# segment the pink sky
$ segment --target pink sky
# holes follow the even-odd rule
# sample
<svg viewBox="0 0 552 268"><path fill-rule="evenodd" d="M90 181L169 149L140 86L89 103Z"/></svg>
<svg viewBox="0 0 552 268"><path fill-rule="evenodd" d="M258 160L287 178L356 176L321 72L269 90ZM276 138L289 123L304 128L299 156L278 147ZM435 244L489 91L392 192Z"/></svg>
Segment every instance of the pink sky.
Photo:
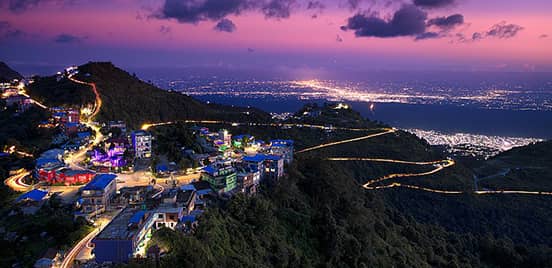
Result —
<svg viewBox="0 0 552 268"><path fill-rule="evenodd" d="M307 55L367 59L373 56L405 59L415 63L424 58L434 62L445 62L450 65L466 65L500 69L506 65L515 65L523 69L539 68L548 69L552 64L552 26L551 5L545 1L524 1L524 8L514 9L519 1L505 1L507 6L493 9L492 1L481 4L474 0L470 0L464 5L429 12L429 17L462 13L465 18L465 24L457 27L453 33L463 33L468 36L475 32L485 31L495 24L504 21L522 26L523 30L513 37L508 39L490 38L473 42L457 42L454 37L416 41L411 37L380 38L374 37L355 37L352 31L344 32L339 29L354 13L347 9L326 9L317 19L312 19L309 12L299 11L287 19L267 19L257 12L248 11L241 14L228 16L237 26L237 31L230 33L213 31L215 21L203 21L197 24L185 24L171 20L151 18L137 19L137 14L147 17L148 13L143 6L131 1L120 1L115 4L95 5L89 3L62 6L48 4L17 14L6 10L0 11L1 20L9 22L12 28L25 32L24 39L17 41L55 46L60 44L51 44L53 39L61 33L83 38L78 44L63 44L63 46L99 47L107 49L130 49L172 52L188 51L192 49L231 53L253 47L256 52L277 55ZM5 52L0 52L1 57L9 57L10 49L16 49L11 40L1 40L0 47ZM159 32L162 26L171 28L167 34ZM343 42L336 41L338 34ZM551 35L545 39L541 35ZM13 62L19 59L11 58Z"/></svg>

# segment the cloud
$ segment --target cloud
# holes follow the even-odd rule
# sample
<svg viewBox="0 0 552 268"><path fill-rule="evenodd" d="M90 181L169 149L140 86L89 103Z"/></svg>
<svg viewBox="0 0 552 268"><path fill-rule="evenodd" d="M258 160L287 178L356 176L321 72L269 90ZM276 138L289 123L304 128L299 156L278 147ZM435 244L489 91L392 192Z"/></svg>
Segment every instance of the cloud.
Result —
<svg viewBox="0 0 552 268"><path fill-rule="evenodd" d="M236 29L236 25L229 19L223 18L215 25L214 29L217 31L222 32L226 32L231 33L235 31Z"/></svg>
<svg viewBox="0 0 552 268"><path fill-rule="evenodd" d="M442 17L438 17L428 20L427 25L430 26L435 26L444 29L449 29L453 28L458 25L460 25L464 23L464 16L460 14L455 14L450 16Z"/></svg>
<svg viewBox="0 0 552 268"><path fill-rule="evenodd" d="M338 34L336 37L336 41L341 43L342 42L344 41L342 37Z"/></svg>
<svg viewBox="0 0 552 268"><path fill-rule="evenodd" d="M0 21L0 40L11 39L13 39L25 36L25 33L22 31L13 27L8 21Z"/></svg>
<svg viewBox="0 0 552 268"><path fill-rule="evenodd" d="M182 23L190 23L194 24L200 22L200 21L211 20L215 21L220 20L229 15L238 15L242 12L251 9L257 5L255 1L245 0L207 0L203 1L187 0L165 0L161 9L155 16L162 19L174 19Z"/></svg>
<svg viewBox="0 0 552 268"><path fill-rule="evenodd" d="M543 34L539 36L539 38L544 39L549 37L549 35L545 34Z"/></svg>
<svg viewBox="0 0 552 268"><path fill-rule="evenodd" d="M490 27L488 31L476 32L472 33L469 37L465 36L463 33L457 33L455 37L456 37L456 42L465 43L479 41L490 38L509 39L515 37L518 33L524 29L522 26L515 24L509 24L504 21L496 24Z"/></svg>
<svg viewBox="0 0 552 268"><path fill-rule="evenodd" d="M434 39L442 37L443 36L439 33L435 32L425 32L416 36L415 39L417 41L429 39Z"/></svg>
<svg viewBox="0 0 552 268"><path fill-rule="evenodd" d="M247 48L247 52L251 53L255 52L255 49L251 48Z"/></svg>
<svg viewBox="0 0 552 268"><path fill-rule="evenodd" d="M375 37L386 38L404 36L416 36L425 33L426 29L426 25L427 13L413 5L404 5L394 13L391 19L386 20L372 14L368 15L359 13L348 19L347 25L340 28L343 30L354 30L356 37Z"/></svg>
<svg viewBox="0 0 552 268"><path fill-rule="evenodd" d="M524 28L518 25L514 24L508 24L504 21L497 24L493 25L489 31L487 31L486 36L496 37L499 38L504 39L511 38L517 35L518 32L524 29Z"/></svg>
<svg viewBox="0 0 552 268"><path fill-rule="evenodd" d="M68 34L63 33L58 35L54 38L54 42L62 44L75 44L83 42L86 38L87 37L81 37L69 34Z"/></svg>
<svg viewBox="0 0 552 268"><path fill-rule="evenodd" d="M161 27L160 25L159 32L163 34L167 34L171 32L172 30L170 26L168 26L162 25Z"/></svg>
<svg viewBox="0 0 552 268"><path fill-rule="evenodd" d="M326 7L326 5L320 1L309 1L306 6L306 9L309 11L314 10L314 14L310 15L313 19L318 17L318 16Z"/></svg>
<svg viewBox="0 0 552 268"><path fill-rule="evenodd" d="M414 5L425 8L440 8L448 6L455 4L456 1L454 0L414 0Z"/></svg>
<svg viewBox="0 0 552 268"><path fill-rule="evenodd" d="M0 7L5 7L12 12L16 13L20 13L28 10L29 9L34 8L42 4L46 3L50 3L62 5L63 5L71 2L75 0L0 0Z"/></svg>
<svg viewBox="0 0 552 268"><path fill-rule="evenodd" d="M504 21L496 24L491 27L488 31L480 32L475 32L472 34L471 41L477 41L489 38L507 39L515 37L518 33L524 29L522 26L515 24L509 24ZM465 41L467 40L462 40Z"/></svg>
<svg viewBox="0 0 552 268"><path fill-rule="evenodd" d="M292 7L296 4L296 0L270 0L269 2L265 4L262 8L263 14L264 12L265 17L270 18L274 18L278 19L285 18L289 18L291 13Z"/></svg>

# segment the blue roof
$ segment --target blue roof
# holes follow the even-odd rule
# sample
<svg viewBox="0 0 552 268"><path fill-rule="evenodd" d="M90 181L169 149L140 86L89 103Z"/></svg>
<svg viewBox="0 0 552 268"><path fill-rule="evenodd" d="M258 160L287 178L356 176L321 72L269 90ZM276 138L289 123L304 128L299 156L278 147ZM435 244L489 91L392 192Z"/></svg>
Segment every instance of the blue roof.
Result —
<svg viewBox="0 0 552 268"><path fill-rule="evenodd" d="M204 171L210 174L214 174L217 170L211 165L209 165L205 167L204 166L203 171Z"/></svg>
<svg viewBox="0 0 552 268"><path fill-rule="evenodd" d="M196 189L194 185L192 184L185 184L187 185L183 185L179 188L183 191L190 191L188 190L196 191Z"/></svg>
<svg viewBox="0 0 552 268"><path fill-rule="evenodd" d="M197 216L191 215L187 215L183 216L180 220L182 222L195 222L197 220L196 217Z"/></svg>
<svg viewBox="0 0 552 268"><path fill-rule="evenodd" d="M57 112L52 115L55 117L65 117L66 115L66 113L64 112Z"/></svg>
<svg viewBox="0 0 552 268"><path fill-rule="evenodd" d="M99 174L95 176L93 180L88 183L83 189L84 190L102 190L114 180L117 176L113 174Z"/></svg>
<svg viewBox="0 0 552 268"><path fill-rule="evenodd" d="M263 154L258 154L254 156L247 156L243 157L243 161L250 162L262 162L266 159L265 158Z"/></svg>
<svg viewBox="0 0 552 268"><path fill-rule="evenodd" d="M243 159L243 161L250 162L262 162L266 160L275 161L277 161L281 159L281 157L276 155L258 154L257 155L250 157L252 156L245 156Z"/></svg>
<svg viewBox="0 0 552 268"><path fill-rule="evenodd" d="M266 155L264 156L266 160L274 161L278 161L278 160L282 159L282 157L278 155Z"/></svg>
<svg viewBox="0 0 552 268"><path fill-rule="evenodd" d="M233 137L233 140L241 140L246 137L246 138L250 139L252 136L248 134L240 134L242 135L237 135Z"/></svg>
<svg viewBox="0 0 552 268"><path fill-rule="evenodd" d="M278 139L276 140L271 140L271 146L276 147L284 147L293 146L294 142L293 140L286 140Z"/></svg>
<svg viewBox="0 0 552 268"><path fill-rule="evenodd" d="M200 196L209 194L214 191L211 190L213 189L201 189L203 190L199 190L198 189L197 194Z"/></svg>
<svg viewBox="0 0 552 268"><path fill-rule="evenodd" d="M160 164L156 166L157 173L158 172L167 172L169 170L168 166L163 164Z"/></svg>
<svg viewBox="0 0 552 268"><path fill-rule="evenodd" d="M35 189L19 196L16 200L18 202L25 199L30 199L34 201L41 201L48 193L47 191L37 190L39 189Z"/></svg>
<svg viewBox="0 0 552 268"><path fill-rule="evenodd" d="M145 211L142 210L137 212L130 218L129 223L134 224L139 224L141 220L144 216L145 215Z"/></svg>
<svg viewBox="0 0 552 268"><path fill-rule="evenodd" d="M66 123L65 126L68 127L78 127L79 123L69 122L71 123Z"/></svg>

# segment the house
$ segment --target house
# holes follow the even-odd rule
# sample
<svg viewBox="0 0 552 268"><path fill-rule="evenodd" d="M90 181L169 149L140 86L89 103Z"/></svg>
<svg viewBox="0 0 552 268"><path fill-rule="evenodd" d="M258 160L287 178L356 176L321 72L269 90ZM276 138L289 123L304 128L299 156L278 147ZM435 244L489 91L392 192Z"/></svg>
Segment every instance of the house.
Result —
<svg viewBox="0 0 552 268"><path fill-rule="evenodd" d="M76 135L79 129L79 123L69 122L68 122L64 124L64 133L68 136Z"/></svg>
<svg viewBox="0 0 552 268"><path fill-rule="evenodd" d="M123 201L123 203L136 206L144 203L148 197L153 191L153 187L150 185L146 186L142 186L126 187L122 188L119 190L120 194L120 197Z"/></svg>
<svg viewBox="0 0 552 268"><path fill-rule="evenodd" d="M120 129L122 133L126 133L127 130L126 125L124 121L109 121L108 123L108 127L109 129L114 128L118 128Z"/></svg>
<svg viewBox="0 0 552 268"><path fill-rule="evenodd" d="M236 171L234 167L230 166L222 165L218 164L215 164L204 167L202 172L201 179L208 182L213 190L218 193L225 193L230 192L236 188Z"/></svg>
<svg viewBox="0 0 552 268"><path fill-rule="evenodd" d="M116 191L116 175L112 174L98 174L82 189L81 198L83 199L82 208L82 213L86 214L88 218L103 212L108 207L111 200L114 196Z"/></svg>
<svg viewBox="0 0 552 268"><path fill-rule="evenodd" d="M139 130L137 131L133 131L131 135L132 139L132 144L135 151L135 157L140 159L145 158L150 158L152 153L152 138L151 134L143 130Z"/></svg>
<svg viewBox="0 0 552 268"><path fill-rule="evenodd" d="M80 111L77 109L68 109L66 112L67 118L67 122L70 123L77 123L78 125L80 118Z"/></svg>
<svg viewBox="0 0 552 268"><path fill-rule="evenodd" d="M170 197L174 196L174 198L164 198L164 202L160 206L155 212L154 221L155 221L154 225L156 229L166 227L174 230L180 222L183 217L187 215L195 208L196 194L195 190L184 190L182 188L171 191Z"/></svg>
<svg viewBox="0 0 552 268"><path fill-rule="evenodd" d="M276 155L264 154L258 154L254 156L247 156L243 157L242 161L245 166L254 171L259 171L262 180L267 179L276 180L284 175L284 159L280 156Z"/></svg>
<svg viewBox="0 0 552 268"><path fill-rule="evenodd" d="M48 193L49 192L37 189L35 189L21 195L15 201L19 204L23 214L33 214L37 212L42 206L45 202Z"/></svg>
<svg viewBox="0 0 552 268"><path fill-rule="evenodd" d="M46 181L52 184L56 183L60 183L66 185L84 184L89 182L95 177L95 172L87 170L75 170L67 168L60 168L55 170L55 178Z"/></svg>
<svg viewBox="0 0 552 268"><path fill-rule="evenodd" d="M239 148L243 148L249 146L247 145L255 142L255 137L252 136L248 134L241 134L243 135L238 135L233 137L232 139L232 143L233 147ZM248 144L243 144L245 140Z"/></svg>
<svg viewBox="0 0 552 268"><path fill-rule="evenodd" d="M272 140L270 143L270 153L274 155L278 155L282 157L283 158L285 163L289 164L293 161L294 141L292 140Z"/></svg>
<svg viewBox="0 0 552 268"><path fill-rule="evenodd" d="M145 257L145 248L151 236L151 230L154 222L152 213L141 210L126 208L109 223L92 241L94 247L93 251L97 263L101 264L106 262L113 263L127 263L131 258L138 257Z"/></svg>
<svg viewBox="0 0 552 268"><path fill-rule="evenodd" d="M252 171L248 169L244 168L239 168L237 174L237 188L239 191L248 195L252 195L256 193L260 180L260 172L258 171Z"/></svg>
<svg viewBox="0 0 552 268"><path fill-rule="evenodd" d="M284 175L284 160L281 156L275 155L265 155L264 171L264 175L262 179L275 180L277 180Z"/></svg>
<svg viewBox="0 0 552 268"><path fill-rule="evenodd" d="M53 149L45 152L38 158L36 160L36 164L35 168L34 173L35 178L37 178L42 181L52 181L55 177L55 170L65 165L63 161L64 150L58 149Z"/></svg>

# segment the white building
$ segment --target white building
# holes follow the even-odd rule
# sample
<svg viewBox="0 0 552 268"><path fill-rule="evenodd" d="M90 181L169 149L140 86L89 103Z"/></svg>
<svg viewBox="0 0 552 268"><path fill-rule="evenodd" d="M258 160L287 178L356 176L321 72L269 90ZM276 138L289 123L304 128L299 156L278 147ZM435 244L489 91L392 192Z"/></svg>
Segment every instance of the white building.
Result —
<svg viewBox="0 0 552 268"><path fill-rule="evenodd" d="M151 134L147 132L142 130L140 130L132 132L132 142L135 152L135 157L138 158L150 158L152 154L152 138Z"/></svg>

